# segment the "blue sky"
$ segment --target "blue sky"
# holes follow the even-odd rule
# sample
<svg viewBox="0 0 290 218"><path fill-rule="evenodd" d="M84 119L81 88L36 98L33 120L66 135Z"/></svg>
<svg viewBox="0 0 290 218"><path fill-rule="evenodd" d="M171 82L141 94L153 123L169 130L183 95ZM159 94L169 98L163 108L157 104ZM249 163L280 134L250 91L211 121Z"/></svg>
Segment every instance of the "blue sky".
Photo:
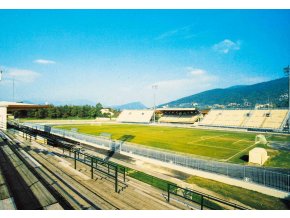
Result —
<svg viewBox="0 0 290 218"><path fill-rule="evenodd" d="M221 88L241 84L252 84L277 78L283 77L282 68L290 63L290 10L284 10L0 10L0 66L4 71L2 80L0 84L0 100L12 100L12 78L15 77L15 101L28 100L34 102L70 102L81 99L93 102L100 102L105 105L113 105L126 103L139 100L149 107L153 105L153 94L152 85L158 84L157 103L163 103L213 88Z"/></svg>

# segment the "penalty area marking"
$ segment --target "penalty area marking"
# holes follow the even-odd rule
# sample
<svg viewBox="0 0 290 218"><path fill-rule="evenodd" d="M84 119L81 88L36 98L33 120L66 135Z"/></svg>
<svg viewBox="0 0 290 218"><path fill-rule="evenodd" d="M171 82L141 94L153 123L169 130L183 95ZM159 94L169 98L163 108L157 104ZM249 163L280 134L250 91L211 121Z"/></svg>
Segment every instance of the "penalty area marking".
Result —
<svg viewBox="0 0 290 218"><path fill-rule="evenodd" d="M234 157L248 149L249 149L257 144L255 143L247 147L241 151L232 156L225 160L226 161L228 161Z"/></svg>
<svg viewBox="0 0 290 218"><path fill-rule="evenodd" d="M239 151L239 149L230 148L226 147L215 146L209 145L195 144L193 144L198 146L201 147L208 147L220 149L230 150Z"/></svg>
<svg viewBox="0 0 290 218"><path fill-rule="evenodd" d="M242 140L238 140L235 142L231 144L235 144L238 143L242 141L247 142L252 142L248 140L240 139Z"/></svg>
<svg viewBox="0 0 290 218"><path fill-rule="evenodd" d="M187 143L188 144L193 144L197 142L206 140L210 139L217 138L228 135L229 134L225 134L217 136L205 137L206 136L199 137L202 139L192 141Z"/></svg>

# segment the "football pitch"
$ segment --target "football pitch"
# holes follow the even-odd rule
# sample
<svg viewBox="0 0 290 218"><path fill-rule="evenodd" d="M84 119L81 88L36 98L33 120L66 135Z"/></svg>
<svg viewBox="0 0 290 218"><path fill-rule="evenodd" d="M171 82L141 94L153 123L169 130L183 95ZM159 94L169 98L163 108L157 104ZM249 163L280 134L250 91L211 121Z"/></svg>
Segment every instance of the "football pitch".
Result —
<svg viewBox="0 0 290 218"><path fill-rule="evenodd" d="M201 156L213 159L234 162L239 162L238 159L243 153L254 147L256 133L225 131L187 128L156 126L145 125L123 124L104 124L100 125L68 125L58 126L56 127L68 130L72 128L77 128L79 132L98 136L104 133L108 133L112 134L112 139L120 140L158 149L168 150L180 153L184 153L196 156Z"/></svg>

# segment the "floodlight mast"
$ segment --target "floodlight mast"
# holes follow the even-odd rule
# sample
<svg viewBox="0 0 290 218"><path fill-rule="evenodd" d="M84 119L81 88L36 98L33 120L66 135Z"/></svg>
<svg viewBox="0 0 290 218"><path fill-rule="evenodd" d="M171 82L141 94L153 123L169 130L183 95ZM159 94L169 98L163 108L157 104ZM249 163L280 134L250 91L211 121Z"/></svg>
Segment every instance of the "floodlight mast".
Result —
<svg viewBox="0 0 290 218"><path fill-rule="evenodd" d="M283 69L284 72L287 77L288 75L288 131L290 134L290 67L289 65Z"/></svg>
<svg viewBox="0 0 290 218"><path fill-rule="evenodd" d="M14 103L15 95L15 78L13 76L13 101Z"/></svg>
<svg viewBox="0 0 290 218"><path fill-rule="evenodd" d="M155 125L156 119L156 114L155 116L156 106L156 91L158 87L158 85L152 85L152 89L154 90L154 112L153 117L154 123Z"/></svg>

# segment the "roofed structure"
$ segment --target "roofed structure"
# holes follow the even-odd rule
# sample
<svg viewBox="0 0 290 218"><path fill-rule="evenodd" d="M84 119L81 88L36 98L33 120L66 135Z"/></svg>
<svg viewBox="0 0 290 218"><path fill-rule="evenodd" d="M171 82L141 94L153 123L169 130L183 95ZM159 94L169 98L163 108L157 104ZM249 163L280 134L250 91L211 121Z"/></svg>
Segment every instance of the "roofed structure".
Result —
<svg viewBox="0 0 290 218"><path fill-rule="evenodd" d="M46 105L37 105L33 104L21 103L15 102L1 101L0 104L0 129L2 129L6 130L7 128L7 113L19 110L28 110L44 108L48 108L50 106Z"/></svg>
<svg viewBox="0 0 290 218"><path fill-rule="evenodd" d="M183 111L187 111L187 112L191 111L195 111L198 109L194 108L157 108L156 111L162 112L169 111L173 111L171 112L175 111L178 112Z"/></svg>
<svg viewBox="0 0 290 218"><path fill-rule="evenodd" d="M164 123L175 123L192 124L196 122L200 117L200 112L195 108L157 108L156 111L157 113L161 114L161 116L159 120L159 122Z"/></svg>

